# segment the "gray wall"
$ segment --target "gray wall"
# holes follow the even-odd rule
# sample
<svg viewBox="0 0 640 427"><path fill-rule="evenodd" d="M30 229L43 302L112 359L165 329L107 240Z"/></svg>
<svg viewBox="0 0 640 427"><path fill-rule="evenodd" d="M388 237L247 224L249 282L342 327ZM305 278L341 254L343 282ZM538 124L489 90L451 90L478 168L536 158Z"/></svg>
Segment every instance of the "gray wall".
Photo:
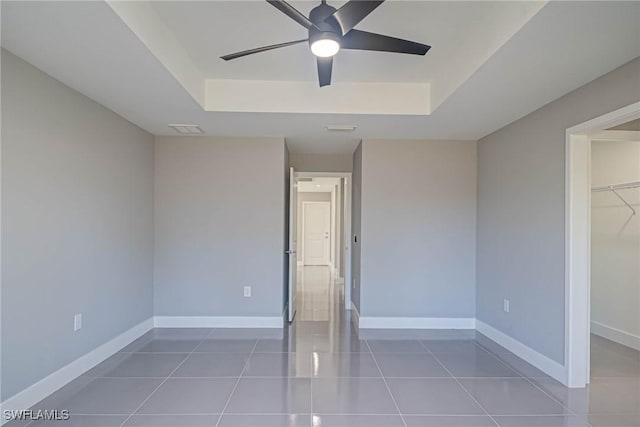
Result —
<svg viewBox="0 0 640 427"><path fill-rule="evenodd" d="M479 141L478 160L477 318L560 363L564 362L564 329L565 183L565 132L567 128L640 100L640 59L637 59L568 94ZM510 298L510 314L502 311L503 298Z"/></svg>
<svg viewBox="0 0 640 427"><path fill-rule="evenodd" d="M352 191L352 226L351 235L352 283L345 283L345 286L352 286L351 301L360 312L360 298L361 294L360 290L361 260L361 242L362 220L362 168L363 152L362 143L360 143L354 153L353 158Z"/></svg>
<svg viewBox="0 0 640 427"><path fill-rule="evenodd" d="M614 328L640 338L640 215L636 215L613 193L608 191L592 193L591 226L591 320L607 327ZM628 182L640 182L640 141L593 141L591 161L593 186L603 186ZM640 189L619 190L626 201L634 206L636 211L640 210Z"/></svg>
<svg viewBox="0 0 640 427"><path fill-rule="evenodd" d="M325 155L327 154L290 154L289 161L290 166L294 167L296 171L311 172L352 172L353 155L349 154Z"/></svg>
<svg viewBox="0 0 640 427"><path fill-rule="evenodd" d="M360 314L364 316L387 317L475 317L475 246L476 222L476 141L394 140L364 140L362 144L361 219L361 267Z"/></svg>
<svg viewBox="0 0 640 427"><path fill-rule="evenodd" d="M15 56L2 50L2 379L1 400L6 399L132 327L152 316L153 186L153 137L100 105L56 81ZM83 326L78 332L73 332L73 316L82 312Z"/></svg>
<svg viewBox="0 0 640 427"><path fill-rule="evenodd" d="M156 137L155 164L155 257L154 310L157 316L281 316L283 307L283 272L285 200L283 172L285 157L284 139L220 139L201 137ZM252 286L252 298L243 297L243 286Z"/></svg>

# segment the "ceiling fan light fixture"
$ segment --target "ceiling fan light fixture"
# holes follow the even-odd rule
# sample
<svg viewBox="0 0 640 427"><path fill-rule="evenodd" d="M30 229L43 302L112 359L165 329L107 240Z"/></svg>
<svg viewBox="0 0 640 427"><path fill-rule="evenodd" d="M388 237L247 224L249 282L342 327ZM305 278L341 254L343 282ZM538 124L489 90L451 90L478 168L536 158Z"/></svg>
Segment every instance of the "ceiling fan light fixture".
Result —
<svg viewBox="0 0 640 427"><path fill-rule="evenodd" d="M417 55L425 55L431 46L420 43L380 34L363 31L354 28L374 10L386 0L348 0L337 9L323 0L306 16L284 0L265 0L271 5L306 29L308 33L308 38L270 45L225 55L220 58L227 61L246 56L307 42L312 52L316 57L315 61L317 65L319 87L331 85L333 58L341 49L386 52Z"/></svg>
<svg viewBox="0 0 640 427"><path fill-rule="evenodd" d="M340 50L340 46L338 42L334 40L328 39L321 39L311 44L311 50L314 55L320 57L332 57Z"/></svg>
<svg viewBox="0 0 640 427"><path fill-rule="evenodd" d="M340 38L336 34L329 32L324 32L322 33L318 33L316 37L312 37L310 40L310 44L311 50L314 55L318 57L331 57L338 53L340 49Z"/></svg>

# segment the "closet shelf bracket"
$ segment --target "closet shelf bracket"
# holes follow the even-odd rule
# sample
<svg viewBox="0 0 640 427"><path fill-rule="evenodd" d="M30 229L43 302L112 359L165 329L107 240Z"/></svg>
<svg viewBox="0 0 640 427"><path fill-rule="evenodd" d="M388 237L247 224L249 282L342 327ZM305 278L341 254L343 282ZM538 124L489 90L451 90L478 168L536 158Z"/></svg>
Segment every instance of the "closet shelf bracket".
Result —
<svg viewBox="0 0 640 427"><path fill-rule="evenodd" d="M617 197L632 211L632 215L636 215L636 209L620 195L617 190L625 189L640 188L640 181L636 182L632 182L621 184L612 185L600 187L596 187L592 188L592 191L595 192L609 191L613 193Z"/></svg>
<svg viewBox="0 0 640 427"><path fill-rule="evenodd" d="M636 215L636 211L633 206L626 201L616 190L612 188L611 191L632 211L632 215Z"/></svg>

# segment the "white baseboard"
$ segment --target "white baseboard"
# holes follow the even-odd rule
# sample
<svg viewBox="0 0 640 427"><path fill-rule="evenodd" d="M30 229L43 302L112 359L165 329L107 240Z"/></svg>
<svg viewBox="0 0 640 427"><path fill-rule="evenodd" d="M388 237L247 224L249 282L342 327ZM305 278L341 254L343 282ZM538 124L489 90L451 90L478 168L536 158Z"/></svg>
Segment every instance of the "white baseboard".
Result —
<svg viewBox="0 0 640 427"><path fill-rule="evenodd" d="M591 333L602 337L623 345L640 351L640 336L597 322L591 320Z"/></svg>
<svg viewBox="0 0 640 427"><path fill-rule="evenodd" d="M476 329L475 318L434 318L412 317L371 317L359 316L359 328L362 329Z"/></svg>
<svg viewBox="0 0 640 427"><path fill-rule="evenodd" d="M351 319L356 329L359 329L360 325L359 318L359 313L356 306L355 306L353 302L351 302Z"/></svg>
<svg viewBox="0 0 640 427"><path fill-rule="evenodd" d="M200 327L213 328L283 328L283 317L277 316L264 317L252 316L247 317L235 316L154 316L154 327L167 327L180 328L191 327L196 328Z"/></svg>
<svg viewBox="0 0 640 427"><path fill-rule="evenodd" d="M566 371L563 365L532 349L526 345L489 325L479 320L476 320L476 330L513 353L524 360L552 377L562 383L566 385Z"/></svg>
<svg viewBox="0 0 640 427"><path fill-rule="evenodd" d="M26 410L108 358L153 328L154 324L153 319L149 318L114 338L82 356L1 403L1 415L6 410ZM1 425L9 421L2 418Z"/></svg>

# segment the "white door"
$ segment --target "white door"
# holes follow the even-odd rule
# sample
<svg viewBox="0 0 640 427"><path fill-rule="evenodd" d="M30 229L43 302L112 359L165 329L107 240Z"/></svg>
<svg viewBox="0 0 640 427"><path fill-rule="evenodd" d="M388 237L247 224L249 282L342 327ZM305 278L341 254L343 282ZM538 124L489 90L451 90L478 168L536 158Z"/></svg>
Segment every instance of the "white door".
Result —
<svg viewBox="0 0 640 427"><path fill-rule="evenodd" d="M288 293L288 319L291 323L295 315L296 301L297 266L297 191L297 187L294 168L290 168L289 209L289 240L287 253L289 257Z"/></svg>
<svg viewBox="0 0 640 427"><path fill-rule="evenodd" d="M304 249L304 265L329 265L330 251L330 202L303 202L303 227Z"/></svg>

